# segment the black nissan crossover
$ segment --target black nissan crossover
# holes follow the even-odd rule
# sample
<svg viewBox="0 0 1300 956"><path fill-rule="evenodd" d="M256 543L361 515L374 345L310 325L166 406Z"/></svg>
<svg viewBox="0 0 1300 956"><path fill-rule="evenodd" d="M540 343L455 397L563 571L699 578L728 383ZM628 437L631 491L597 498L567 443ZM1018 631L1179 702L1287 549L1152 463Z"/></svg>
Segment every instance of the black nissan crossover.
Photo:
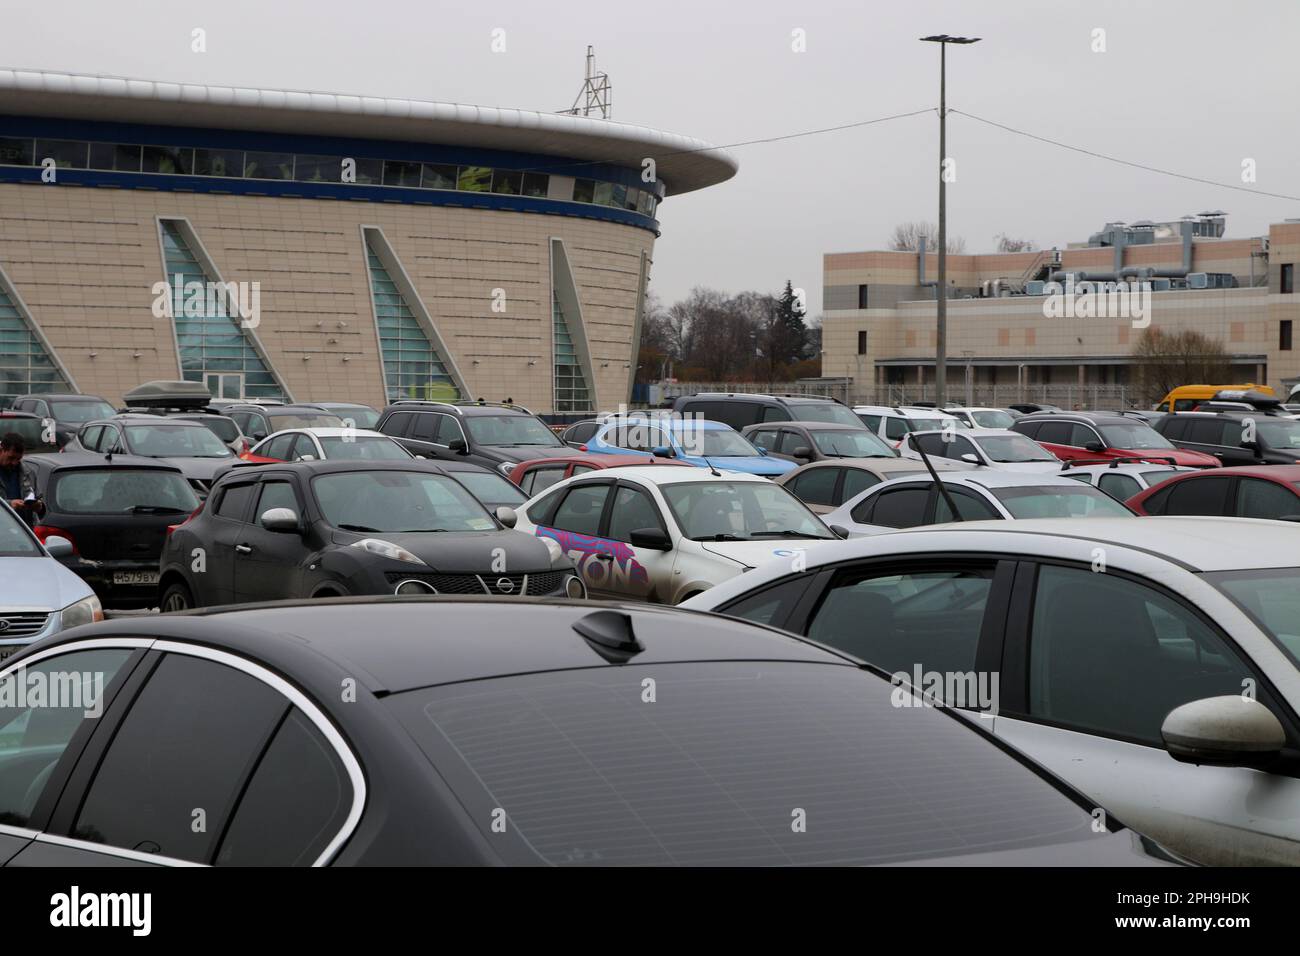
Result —
<svg viewBox="0 0 1300 956"><path fill-rule="evenodd" d="M466 594L516 596L585 596L585 590L568 557L548 540L511 530L515 513L506 507L491 513L458 481L415 462L327 460L230 469L219 477L203 507L172 529L160 559L161 608L165 611L265 600L372 594Z"/></svg>

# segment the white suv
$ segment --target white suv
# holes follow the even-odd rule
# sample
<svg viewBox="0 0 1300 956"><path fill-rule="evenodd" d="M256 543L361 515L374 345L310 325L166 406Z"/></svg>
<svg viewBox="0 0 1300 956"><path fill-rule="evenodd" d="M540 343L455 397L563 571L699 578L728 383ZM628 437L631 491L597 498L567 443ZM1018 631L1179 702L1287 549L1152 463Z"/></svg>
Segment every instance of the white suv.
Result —
<svg viewBox="0 0 1300 956"><path fill-rule="evenodd" d="M903 406L881 406L859 405L853 407L853 411L869 429L895 447L907 432L926 430L942 430L947 425L964 428L969 426L959 418L934 408Z"/></svg>

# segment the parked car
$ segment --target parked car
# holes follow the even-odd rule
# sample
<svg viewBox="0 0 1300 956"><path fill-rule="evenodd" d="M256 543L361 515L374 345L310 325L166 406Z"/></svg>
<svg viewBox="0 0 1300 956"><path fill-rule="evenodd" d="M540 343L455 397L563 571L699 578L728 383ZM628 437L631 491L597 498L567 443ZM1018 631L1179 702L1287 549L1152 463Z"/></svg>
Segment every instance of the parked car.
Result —
<svg viewBox="0 0 1300 956"><path fill-rule="evenodd" d="M574 448L580 448L606 423L600 419L589 419L570 424L559 433L559 437L567 445Z"/></svg>
<svg viewBox="0 0 1300 956"><path fill-rule="evenodd" d="M409 461L413 456L401 445L389 437L378 432L345 426L289 429L270 435L240 457L247 461L262 463L305 460Z"/></svg>
<svg viewBox="0 0 1300 956"><path fill-rule="evenodd" d="M964 424L972 428L1008 429L1019 415L1006 409L990 407L964 406L956 406L950 405L944 407L943 411L949 415L957 418Z"/></svg>
<svg viewBox="0 0 1300 956"><path fill-rule="evenodd" d="M213 433L236 455L242 455L251 448L252 442L243 433L235 421L221 413L211 412L181 412L169 413L167 417L199 423Z"/></svg>
<svg viewBox="0 0 1300 956"><path fill-rule="evenodd" d="M29 468L37 494L42 497L47 508L33 531L44 543L61 537L71 543L71 551L59 558L91 587L104 606L118 610L158 606L158 562L169 527L199 507L199 497L178 467L161 460L124 455L106 456L66 451L61 454L25 456L24 467Z"/></svg>
<svg viewBox="0 0 1300 956"><path fill-rule="evenodd" d="M502 403L404 400L392 403L384 410L375 429L393 438L415 456L445 460L459 460L495 469L507 477L519 462L540 457L562 457L571 454L571 449L543 422L524 407Z"/></svg>
<svg viewBox="0 0 1300 956"><path fill-rule="evenodd" d="M60 446L57 440L57 429L46 426L49 421L29 412L0 411L0 436L11 433L17 433L23 440L26 453L36 453L58 451Z"/></svg>
<svg viewBox="0 0 1300 956"><path fill-rule="evenodd" d="M657 467L629 467L583 475L560 482L521 507L517 529L555 541L578 568L590 593L602 597L632 598L670 605L773 557L795 556L797 552L834 539L836 535L787 490L758 476L735 473L714 476L705 471Z"/></svg>
<svg viewBox="0 0 1300 956"><path fill-rule="evenodd" d="M31 413L42 419L49 418L56 422L56 443L61 447L87 422L112 416L115 412L113 406L102 398L93 395L41 393L18 396L11 405L11 411Z"/></svg>
<svg viewBox="0 0 1300 956"><path fill-rule="evenodd" d="M902 438L911 431L924 430L941 430L947 427L967 427L962 421L949 414L932 409L903 406L896 407L857 405L852 410L868 429L875 433L893 447L897 447Z"/></svg>
<svg viewBox="0 0 1300 956"><path fill-rule="evenodd" d="M889 530L927 525L989 520L1064 517L1072 518L1133 517L1131 510L1101 491L1056 475L989 470L968 473L940 472L939 477L952 502L951 508L931 476L897 479L874 486L823 517L829 526L845 528L851 536L869 536ZM952 508L956 508L958 519L954 519Z"/></svg>
<svg viewBox="0 0 1300 956"><path fill-rule="evenodd" d="M773 395L742 393L698 393L691 395L678 397L673 401L672 412L679 417L701 419L721 422L738 431L749 425L764 422L805 421L836 423L852 427L858 424L852 412L844 405L832 399L814 396L794 395Z"/></svg>
<svg viewBox="0 0 1300 956"><path fill-rule="evenodd" d="M585 444L588 451L597 454L618 454L641 457L648 455L673 458L698 467L770 477L786 473L796 467L791 461L776 457L770 457L725 423L708 420L665 418L652 421L613 419Z"/></svg>
<svg viewBox="0 0 1300 956"><path fill-rule="evenodd" d="M829 459L804 465L773 480L792 491L813 513L824 516L835 510L846 501L879 483L897 478L929 475L922 461L891 456L890 458L867 458ZM975 466L960 462L937 459L931 462L936 471L972 471Z"/></svg>
<svg viewBox="0 0 1300 956"><path fill-rule="evenodd" d="M1124 458L1172 458L1175 464L1192 467L1218 467L1220 462L1213 456L1177 448L1167 439L1144 422L1122 416L1103 413L1074 412L1070 413L1046 412L1023 416L1012 425L1012 430L1031 438L1062 460Z"/></svg>
<svg viewBox="0 0 1300 956"><path fill-rule="evenodd" d="M1029 473L1052 474L1060 471L1062 461L1034 441L1017 432L1001 428L970 427L959 431L920 431L909 433L901 443L900 454L904 457L920 460L921 456L918 446L931 458L960 461L977 466Z"/></svg>
<svg viewBox="0 0 1300 956"><path fill-rule="evenodd" d="M300 403L306 407L318 408L336 416L342 420L344 427L349 427L357 429L374 429L380 417L380 412L364 403L324 402Z"/></svg>
<svg viewBox="0 0 1300 956"><path fill-rule="evenodd" d="M512 471L509 477L530 498L566 478L601 469L648 465L682 467L693 467L688 463L677 459L657 457L653 455L635 456L619 454L599 454L587 452L575 453L571 456L542 458L521 462Z"/></svg>
<svg viewBox="0 0 1300 956"><path fill-rule="evenodd" d="M104 616L101 602L90 587L58 559L72 556L73 546L67 539L51 534L42 542L6 502L0 499L0 663L37 640L79 624L102 620Z"/></svg>
<svg viewBox="0 0 1300 956"><path fill-rule="evenodd" d="M1151 461L1126 461L1122 459L1113 459L1109 464L1089 464L1071 461L1064 464L1061 476L1091 484L1120 501L1127 501L1146 488L1153 487L1174 476L1199 470Z"/></svg>
<svg viewBox="0 0 1300 956"><path fill-rule="evenodd" d="M1140 492L1126 503L1138 513L1152 515L1202 515L1300 521L1300 465L1272 465L1223 468L1174 476L1156 487Z"/></svg>
<svg viewBox="0 0 1300 956"><path fill-rule="evenodd" d="M210 503L173 530L161 557L162 609L168 611L247 601L367 594L469 593L509 595L586 595L569 559L558 546L511 530L513 511L494 516L455 479L420 467L418 462L367 462L335 460L232 469L216 483ZM206 557L204 570L195 572L191 555L199 547Z"/></svg>
<svg viewBox="0 0 1300 956"><path fill-rule="evenodd" d="M220 406L222 412L238 424L242 432L254 442L258 442L277 432L293 428L320 427L343 427L343 422L338 416L321 408L309 405L291 405L264 403L240 403Z"/></svg>
<svg viewBox="0 0 1300 956"><path fill-rule="evenodd" d="M979 721L1002 739L1081 789L1091 800L1185 857L1205 865L1295 865L1300 859L1300 780L1294 767L1300 747L1300 583L1295 528L1280 523L1218 518L1150 518L1088 521L1086 531L1074 520L988 524L901 532L829 545L810 554L804 571L769 564L705 593L686 606L723 612L804 635L914 682L917 673L975 677L1000 673L996 718ZM950 706L962 707L970 683L949 679L936 690ZM1169 483L1200 484L1203 473Z"/></svg>
<svg viewBox="0 0 1300 956"><path fill-rule="evenodd" d="M445 475L459 483L494 515L499 508L514 509L524 504L530 496L524 493L518 486L495 470L467 462L446 460L423 460L419 462L420 470Z"/></svg>
<svg viewBox="0 0 1300 956"><path fill-rule="evenodd" d="M1186 385L1173 388L1156 407L1155 411L1166 412L1179 412L1193 410L1199 403L1214 400L1220 393L1254 391L1271 396L1275 394L1272 387L1248 383L1239 385Z"/></svg>
<svg viewBox="0 0 1300 956"><path fill-rule="evenodd" d="M792 422L781 424L761 424L746 427L741 434L754 445L769 455L790 461L798 465L820 460L844 458L896 458L898 453L875 434L860 426L855 428L833 423L811 422Z"/></svg>
<svg viewBox="0 0 1300 956"><path fill-rule="evenodd" d="M1281 415L1243 409L1231 411L1204 411L1182 412L1167 415L1154 425L1155 429L1177 447L1213 456L1226 465L1293 464L1300 460L1300 421Z"/></svg>
<svg viewBox="0 0 1300 956"><path fill-rule="evenodd" d="M1024 415L1042 412L1059 412L1063 411L1060 407L1052 404L1042 403L1016 403L1008 406L1009 410L1016 411Z"/></svg>
<svg viewBox="0 0 1300 956"><path fill-rule="evenodd" d="M132 414L128 413L83 425L63 450L97 452L102 456L123 454L163 460L179 468L200 497L206 494L216 474L235 457L229 448L211 431L200 423L148 414Z"/></svg>
<svg viewBox="0 0 1300 956"><path fill-rule="evenodd" d="M846 657L781 632L728 618L643 606L560 602L386 599L348 599L116 621L68 632L32 648L0 673L94 672L108 679L102 716L70 708L13 708L3 712L5 786L0 787L0 856L10 866L327 865L777 866L921 863L935 865L1168 865L1176 859L992 737L989 728L941 708L896 706L903 691ZM662 703L628 705L656 686ZM205 808L204 827L194 827L195 808Z"/></svg>

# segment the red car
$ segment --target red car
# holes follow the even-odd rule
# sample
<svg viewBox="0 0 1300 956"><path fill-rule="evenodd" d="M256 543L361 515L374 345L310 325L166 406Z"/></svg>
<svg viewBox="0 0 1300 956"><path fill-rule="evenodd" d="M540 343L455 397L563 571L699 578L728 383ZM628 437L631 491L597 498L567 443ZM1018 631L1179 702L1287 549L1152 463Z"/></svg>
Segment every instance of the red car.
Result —
<svg viewBox="0 0 1300 956"><path fill-rule="evenodd" d="M1251 518L1300 520L1300 465L1264 465L1219 468L1212 471L1190 472L1168 479L1132 497L1125 503L1141 515L1214 516L1230 516Z"/></svg>
<svg viewBox="0 0 1300 956"><path fill-rule="evenodd" d="M530 498L563 479L588 471L617 467L654 465L692 467L689 463L647 455L598 454L575 451L573 455L542 458L521 462L512 470L509 476Z"/></svg>
<svg viewBox="0 0 1300 956"><path fill-rule="evenodd" d="M1151 458L1166 461L1171 459L1174 465L1201 468L1218 468L1222 463L1214 456L1177 447L1143 421L1111 413L1061 412L1045 412L1025 416L1015 421L1009 428L1034 440L1060 459L1106 461L1113 458Z"/></svg>

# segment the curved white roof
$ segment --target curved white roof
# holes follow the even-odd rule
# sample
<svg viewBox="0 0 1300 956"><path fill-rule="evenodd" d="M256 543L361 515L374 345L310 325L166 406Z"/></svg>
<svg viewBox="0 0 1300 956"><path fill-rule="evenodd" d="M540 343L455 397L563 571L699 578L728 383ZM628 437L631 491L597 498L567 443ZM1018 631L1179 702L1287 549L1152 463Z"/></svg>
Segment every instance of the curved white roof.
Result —
<svg viewBox="0 0 1300 956"><path fill-rule="evenodd" d="M34 70L0 68L0 114L377 139L500 149L614 164L639 169L643 158L652 157L669 196L723 182L735 174L739 165L728 153L698 139L639 126L561 114L382 97L205 85Z"/></svg>

